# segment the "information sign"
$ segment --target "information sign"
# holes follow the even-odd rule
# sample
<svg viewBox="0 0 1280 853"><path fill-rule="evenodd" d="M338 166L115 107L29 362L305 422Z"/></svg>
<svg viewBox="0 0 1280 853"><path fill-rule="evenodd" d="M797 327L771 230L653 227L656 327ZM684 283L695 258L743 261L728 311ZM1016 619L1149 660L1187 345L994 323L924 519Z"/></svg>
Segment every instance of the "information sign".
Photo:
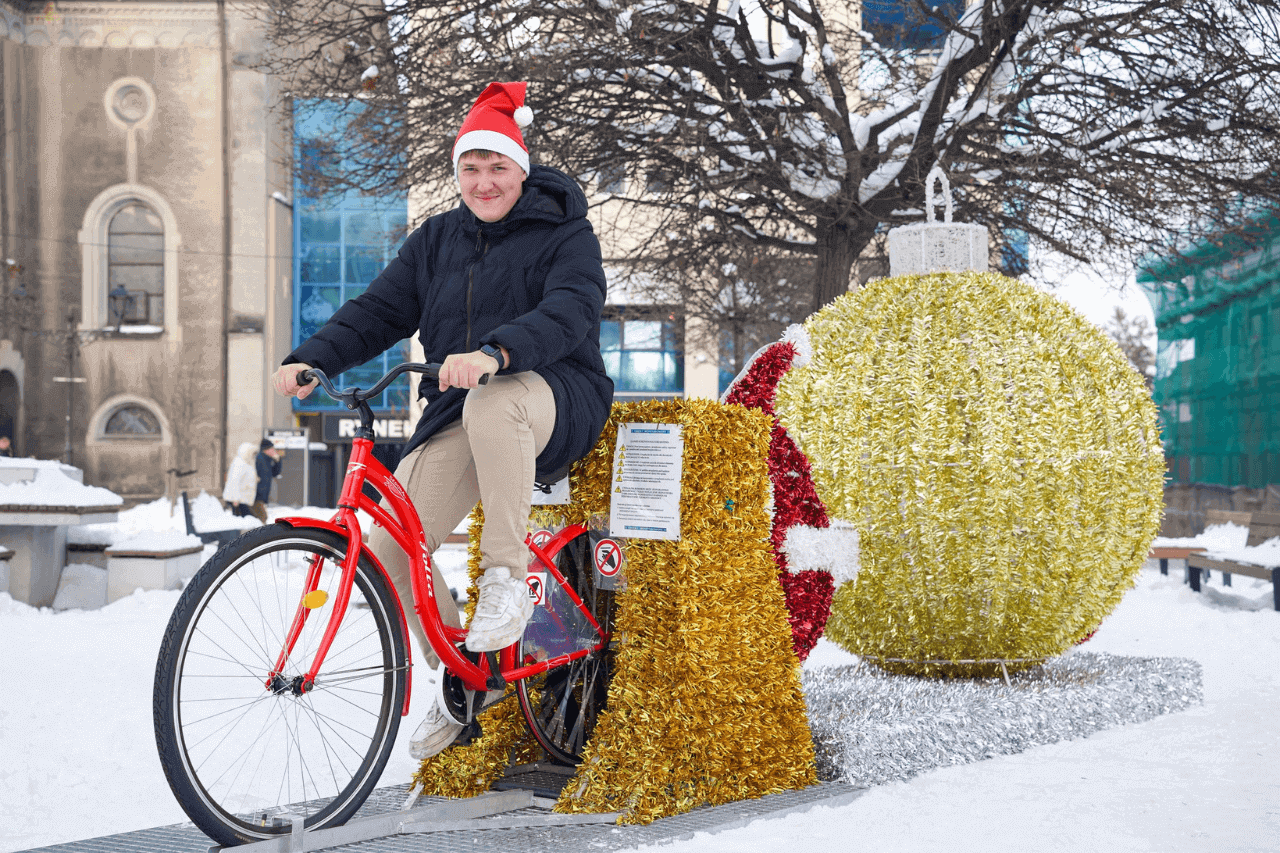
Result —
<svg viewBox="0 0 1280 853"><path fill-rule="evenodd" d="M624 423L619 425L613 463L609 528L615 535L634 538L676 540L680 538L680 503L683 444L681 425L661 423Z"/></svg>

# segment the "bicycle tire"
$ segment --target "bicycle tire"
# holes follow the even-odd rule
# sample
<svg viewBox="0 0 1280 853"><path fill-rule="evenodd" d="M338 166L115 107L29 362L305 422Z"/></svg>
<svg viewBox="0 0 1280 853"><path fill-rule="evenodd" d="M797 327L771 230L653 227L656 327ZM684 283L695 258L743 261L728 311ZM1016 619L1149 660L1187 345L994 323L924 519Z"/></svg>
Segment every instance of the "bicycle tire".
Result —
<svg viewBox="0 0 1280 853"><path fill-rule="evenodd" d="M554 762L567 765L578 765L592 734L599 715L606 707L608 686L613 674L613 653L612 644L600 653L587 656L551 671L531 684L529 679L517 682L517 696L525 720L536 740ZM585 532L566 543L556 557L557 566L604 631L611 632L615 605L613 591L597 589L594 581L589 536ZM517 648L518 660L529 661L535 658L532 622Z"/></svg>
<svg viewBox="0 0 1280 853"><path fill-rule="evenodd" d="M225 847L291 832L289 815L303 816L307 830L341 825L357 811L378 781L396 739L406 687L405 641L393 595L383 577L365 556L359 561L347 610L313 689L298 693L295 681L310 667L316 646L329 621L329 605L312 611L278 680L267 684L304 590L306 573L313 557L323 559L319 588L328 592L328 604L334 601L347 545L345 538L328 530L272 525L254 530L224 547L198 571L179 598L160 647L153 693L153 713L159 758L174 795L191 820L212 839Z"/></svg>

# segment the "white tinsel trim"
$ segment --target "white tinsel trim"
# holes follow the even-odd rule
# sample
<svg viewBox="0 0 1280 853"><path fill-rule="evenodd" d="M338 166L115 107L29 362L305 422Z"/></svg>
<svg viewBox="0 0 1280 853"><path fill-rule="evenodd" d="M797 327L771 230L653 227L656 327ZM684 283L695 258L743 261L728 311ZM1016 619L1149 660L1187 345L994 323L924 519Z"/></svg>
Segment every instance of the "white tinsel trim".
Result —
<svg viewBox="0 0 1280 853"><path fill-rule="evenodd" d="M790 342L796 349L797 355L793 361L792 367L802 367L808 364L813 354L811 342L806 329L800 324L792 324L784 331L781 341Z"/></svg>
<svg viewBox="0 0 1280 853"><path fill-rule="evenodd" d="M517 126L522 129L528 126L532 123L534 115L532 110L527 106L521 106L516 109L513 114L513 118Z"/></svg>
<svg viewBox="0 0 1280 853"><path fill-rule="evenodd" d="M809 570L825 571L831 574L837 587L855 578L860 568L860 550L858 532L844 521L832 520L830 528L818 528L802 525L795 525L788 529L782 548L788 559L789 569L792 573Z"/></svg>
<svg viewBox="0 0 1280 853"><path fill-rule="evenodd" d="M719 398L719 402L723 404L735 387L745 376L750 369L756 359L760 356L770 347L780 342L775 342L766 345L760 348L750 355L739 372L729 384ZM795 363L793 360L793 367Z"/></svg>

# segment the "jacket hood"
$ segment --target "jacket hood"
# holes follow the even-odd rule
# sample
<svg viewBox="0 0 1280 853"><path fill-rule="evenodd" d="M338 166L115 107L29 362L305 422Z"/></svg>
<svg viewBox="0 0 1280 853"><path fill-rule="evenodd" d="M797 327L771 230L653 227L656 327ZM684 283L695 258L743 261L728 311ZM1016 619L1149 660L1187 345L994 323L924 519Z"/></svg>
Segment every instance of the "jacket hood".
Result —
<svg viewBox="0 0 1280 853"><path fill-rule="evenodd" d="M463 214L464 229L472 234L481 227L488 234L501 235L528 221L540 221L558 224L586 217L588 206L586 196L576 182L559 170L550 167L534 164L524 183L522 194L505 218L493 223L481 223L463 202L459 201L459 209Z"/></svg>
<svg viewBox="0 0 1280 853"><path fill-rule="evenodd" d="M250 442L245 442L238 447L237 456L250 465L254 464L257 451L257 444Z"/></svg>

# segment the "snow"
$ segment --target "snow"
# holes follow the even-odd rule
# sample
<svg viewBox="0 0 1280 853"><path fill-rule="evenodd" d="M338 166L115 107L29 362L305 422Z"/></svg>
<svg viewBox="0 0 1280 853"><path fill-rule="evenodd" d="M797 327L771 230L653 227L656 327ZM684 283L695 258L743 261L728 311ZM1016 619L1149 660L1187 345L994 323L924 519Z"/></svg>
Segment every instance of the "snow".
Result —
<svg viewBox="0 0 1280 853"><path fill-rule="evenodd" d="M1190 710L1013 755L929 772L909 781L874 787L846 807L827 807L650 849L672 853L771 853L794 846L798 837L813 851L890 848L900 853L1046 850L1273 851L1280 829L1280 736L1273 717L1280 700L1280 614L1271 610L1271 585L1236 575L1233 588L1208 583L1201 594L1191 593L1177 570L1164 577L1150 560L1132 589L1082 650L1122 655L1184 657L1202 664L1205 703ZM98 610L34 609L0 592L0 648L19 651L0 658L0 757L0 853L185 821L156 759L151 718L151 687L159 641L179 594L175 591L138 591ZM422 714L426 678L414 678L417 693L382 784L405 782L417 765L407 755L407 741ZM181 530L181 514L162 501L122 512L117 526L136 535L147 530ZM447 545L437 559L452 587L466 587L465 550ZM844 665L854 658L824 639L807 660L806 668ZM273 508L273 514L328 516L331 510Z"/></svg>
<svg viewBox="0 0 1280 853"><path fill-rule="evenodd" d="M1196 547L1217 552L1226 551L1234 551L1244 547L1248 537L1248 527L1228 522L1223 524L1209 526L1201 533L1193 537L1156 537L1152 544L1151 548L1166 547Z"/></svg>
<svg viewBox="0 0 1280 853"><path fill-rule="evenodd" d="M126 538L116 540L111 547L118 551L143 551L166 552L201 546L201 541L198 536L175 530L164 530L160 531L145 531Z"/></svg>
<svg viewBox="0 0 1280 853"><path fill-rule="evenodd" d="M34 470L33 479L20 479L15 482L0 482L0 506L57 507L73 509L115 507L123 504L123 498L104 488L84 485L68 476L61 463L53 461L0 457L0 468Z"/></svg>

